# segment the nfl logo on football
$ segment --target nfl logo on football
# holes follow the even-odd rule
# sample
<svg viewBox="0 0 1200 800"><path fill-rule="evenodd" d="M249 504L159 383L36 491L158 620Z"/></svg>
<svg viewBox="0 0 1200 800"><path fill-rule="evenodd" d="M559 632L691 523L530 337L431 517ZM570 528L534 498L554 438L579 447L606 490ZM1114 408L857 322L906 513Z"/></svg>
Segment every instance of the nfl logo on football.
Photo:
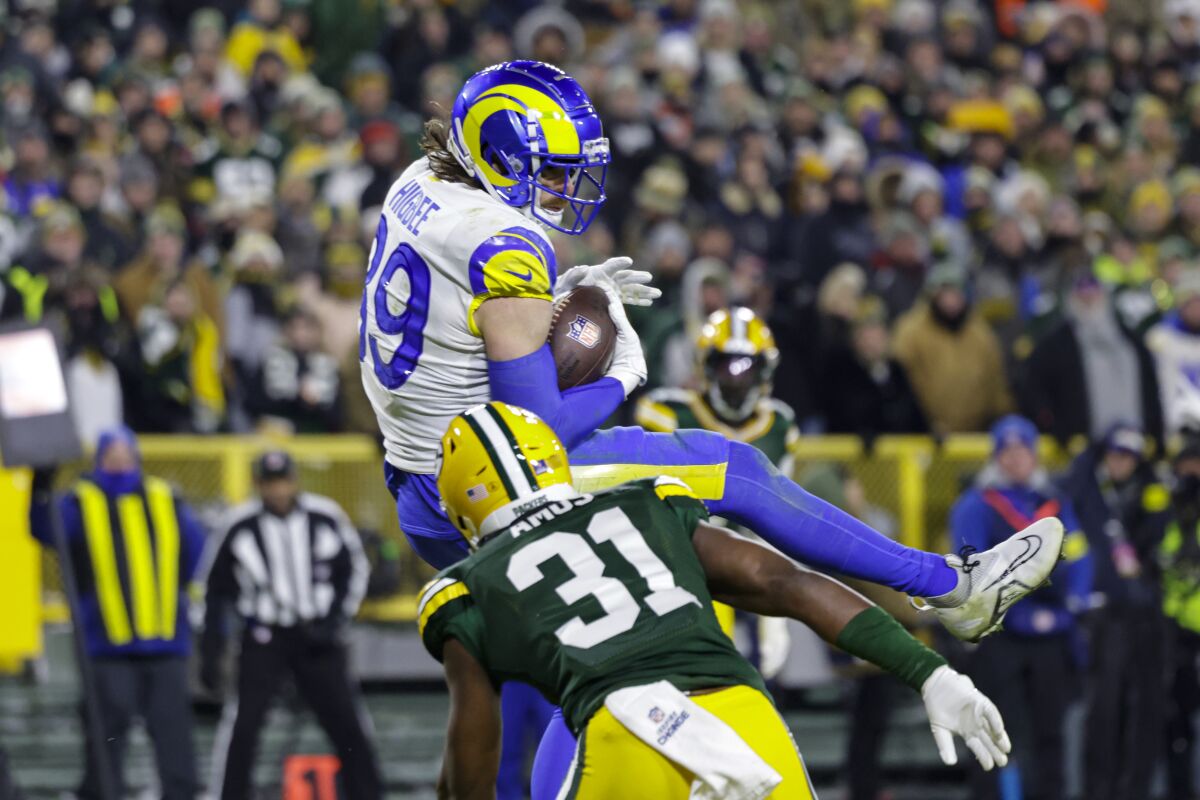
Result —
<svg viewBox="0 0 1200 800"><path fill-rule="evenodd" d="M592 350L600 340L600 328L596 323L581 315L577 315L570 324L567 336Z"/></svg>

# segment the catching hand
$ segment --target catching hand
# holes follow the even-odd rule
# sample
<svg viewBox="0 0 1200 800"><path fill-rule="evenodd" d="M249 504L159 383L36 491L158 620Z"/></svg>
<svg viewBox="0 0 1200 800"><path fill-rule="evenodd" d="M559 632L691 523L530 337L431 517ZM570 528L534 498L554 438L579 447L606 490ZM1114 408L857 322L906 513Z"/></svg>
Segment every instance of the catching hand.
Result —
<svg viewBox="0 0 1200 800"><path fill-rule="evenodd" d="M997 707L976 688L970 679L946 666L940 666L926 681L922 688L922 696L939 754L946 765L953 765L958 761L953 738L955 734L963 738L968 748L975 756L984 770L991 770L994 766L1003 767L1007 765L1011 744Z"/></svg>
<svg viewBox="0 0 1200 800"><path fill-rule="evenodd" d="M661 290L649 285L653 275L647 271L630 269L633 264L632 259L625 257L610 258L601 265L591 266L577 266L573 267L560 276L554 288L555 297L562 296L579 286L604 286L609 283L614 287L622 303L635 306L650 306L654 300L661 296Z"/></svg>

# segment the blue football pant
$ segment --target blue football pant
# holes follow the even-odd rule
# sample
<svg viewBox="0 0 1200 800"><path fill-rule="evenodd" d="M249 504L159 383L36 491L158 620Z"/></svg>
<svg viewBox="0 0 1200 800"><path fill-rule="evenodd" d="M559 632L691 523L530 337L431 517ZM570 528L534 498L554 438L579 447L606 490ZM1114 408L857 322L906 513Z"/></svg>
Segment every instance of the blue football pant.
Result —
<svg viewBox="0 0 1200 800"><path fill-rule="evenodd" d="M579 491L595 491L637 478L670 474L683 480L703 499L711 512L747 527L782 552L810 566L877 583L915 596L935 596L954 590L958 577L941 556L905 547L834 506L806 492L781 472L756 448L704 430L684 430L673 433L651 433L637 427L622 427L598 431L570 453L572 473ZM435 567L444 568L467 555L466 542L440 510L434 476L404 473L386 464L387 482L397 502L400 526L416 553Z"/></svg>

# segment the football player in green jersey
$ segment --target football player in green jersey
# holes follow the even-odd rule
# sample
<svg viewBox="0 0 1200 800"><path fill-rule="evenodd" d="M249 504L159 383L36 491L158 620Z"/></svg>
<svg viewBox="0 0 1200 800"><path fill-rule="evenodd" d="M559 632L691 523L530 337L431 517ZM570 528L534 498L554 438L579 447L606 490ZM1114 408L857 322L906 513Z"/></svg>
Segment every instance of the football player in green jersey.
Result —
<svg viewBox="0 0 1200 800"><path fill-rule="evenodd" d="M592 495L573 490L566 450L546 423L523 409L493 401L456 416L442 440L436 479L448 516L468 540L473 555L440 573L423 592L417 612L420 634L428 650L443 663L451 695L450 723L438 796L457 798L492 797L500 754L499 686L510 679L529 683L560 705L578 740L573 766L558 797L672 800L688 798L813 798L813 792L798 753L758 674L721 631L711 608L713 597L753 612L801 619L830 642L893 673L922 693L940 755L950 764L956 759L952 735L958 733L985 768L1006 764L1010 743L994 705L935 653L921 645L884 612L829 578L807 571L766 548L706 523L706 507L684 483L669 477L638 480Z"/></svg>
<svg viewBox="0 0 1200 800"><path fill-rule="evenodd" d="M701 389L660 388L640 397L635 412L636 423L649 431L670 433L680 429L696 428L715 432L758 448L785 476L793 475L792 449L800 437L792 408L771 396L773 376L780 357L770 328L752 309L738 306L716 311L708 317L695 344ZM784 621L774 617L757 617L756 665L769 680L784 667L791 643ZM715 608L723 630L732 637L735 623L735 610L719 602Z"/></svg>
<svg viewBox="0 0 1200 800"><path fill-rule="evenodd" d="M793 411L788 405L771 397L771 382L780 357L773 336L763 320L748 307L736 307L715 311L707 320L696 342L697 367L701 378L700 390L665 388L652 391L640 398L635 412L637 424L650 431L673 432L679 429L696 428L720 433L733 440L750 444L762 451L784 474L790 474L790 450L799 437Z"/></svg>

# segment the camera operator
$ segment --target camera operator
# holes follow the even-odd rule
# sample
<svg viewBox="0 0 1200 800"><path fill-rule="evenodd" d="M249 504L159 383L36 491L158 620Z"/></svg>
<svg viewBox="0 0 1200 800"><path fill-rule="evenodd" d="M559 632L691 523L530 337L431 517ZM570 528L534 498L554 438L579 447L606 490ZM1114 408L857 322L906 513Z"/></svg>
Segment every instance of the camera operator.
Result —
<svg viewBox="0 0 1200 800"><path fill-rule="evenodd" d="M1200 655L1200 437L1192 433L1173 460L1174 485L1171 500L1174 521L1169 525L1160 550L1160 557L1163 573L1164 610L1173 623L1173 653L1169 669L1171 682L1167 720L1169 797L1188 798L1193 796L1191 765L1195 734L1191 719L1200 706L1200 675L1197 670L1197 660Z"/></svg>

